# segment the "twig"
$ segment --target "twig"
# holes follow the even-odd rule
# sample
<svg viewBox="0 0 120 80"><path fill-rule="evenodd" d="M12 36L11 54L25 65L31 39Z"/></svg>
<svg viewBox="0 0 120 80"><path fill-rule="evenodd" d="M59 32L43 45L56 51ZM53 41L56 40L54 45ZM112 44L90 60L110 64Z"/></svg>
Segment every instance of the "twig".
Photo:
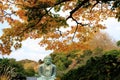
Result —
<svg viewBox="0 0 120 80"><path fill-rule="evenodd" d="M62 36L62 33L59 29L59 28L55 31L57 31L61 34L59 35Z"/></svg>

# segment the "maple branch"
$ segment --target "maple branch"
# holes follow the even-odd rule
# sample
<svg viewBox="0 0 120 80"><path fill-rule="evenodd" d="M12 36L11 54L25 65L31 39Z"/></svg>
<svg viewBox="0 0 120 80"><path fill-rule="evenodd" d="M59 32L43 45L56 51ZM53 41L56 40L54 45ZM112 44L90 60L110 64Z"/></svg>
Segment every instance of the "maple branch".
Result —
<svg viewBox="0 0 120 80"><path fill-rule="evenodd" d="M71 0L59 0L59 1L52 5L49 3L48 2L44 3L43 1L39 1L39 4L37 4L31 7L32 6L23 5L27 8L31 8L38 9L42 8L46 9L44 8L54 7L68 1L73 1ZM37 2L37 1L36 0L36 2ZM30 2L29 1L29 3L30 3Z"/></svg>
<svg viewBox="0 0 120 80"><path fill-rule="evenodd" d="M85 6L85 2L86 3L90 0L84 0L84 1L78 4L70 13L70 15L65 19L68 20L70 18L72 18L72 16L80 7L81 9L84 4Z"/></svg>
<svg viewBox="0 0 120 80"><path fill-rule="evenodd" d="M11 17L11 15L12 15L16 12L8 13L8 12L4 10L3 13L4 11L4 15L0 15L0 17L6 17L7 15Z"/></svg>
<svg viewBox="0 0 120 80"><path fill-rule="evenodd" d="M75 21L77 24L78 26L78 24L82 26L87 26L89 24L84 24L77 21L75 18L71 17L73 21Z"/></svg>
<svg viewBox="0 0 120 80"><path fill-rule="evenodd" d="M33 6L32 7L26 6L23 4L17 4L8 0L9 3L17 5L21 5L22 7L22 5L27 8L30 9L34 9L32 8L37 9L43 8L44 10L45 9L46 12L47 13L43 14L41 18L39 18L39 19L34 25L30 26L27 25L27 28L26 28L21 32L16 35L22 35L22 33L23 33L29 29L30 28L34 28L35 25L39 24L40 20L41 21L42 17L43 17L48 14L52 8L62 3L69 1L72 1L70 0L60 0L52 6L47 5L49 6L45 6L46 5L41 3L43 2L40 2L41 4ZM47 10L44 8L47 8L50 7L50 8L51 9ZM60 31L59 29L60 35L62 35Z"/></svg>
<svg viewBox="0 0 120 80"><path fill-rule="evenodd" d="M17 5L24 6L24 4L16 4L13 0L13 2L9 0L7 0L9 3L16 6Z"/></svg>
<svg viewBox="0 0 120 80"><path fill-rule="evenodd" d="M90 10L90 13L94 7L99 3L100 3L99 0L96 0L96 3L94 4Z"/></svg>
<svg viewBox="0 0 120 80"><path fill-rule="evenodd" d="M72 38L72 42L75 42L73 40L77 31L78 27L78 23L77 25Z"/></svg>
<svg viewBox="0 0 120 80"><path fill-rule="evenodd" d="M61 34L59 35L62 36L62 33L59 29L59 28L55 31L57 31Z"/></svg>
<svg viewBox="0 0 120 80"><path fill-rule="evenodd" d="M71 0L60 0L53 6L55 6L68 1L73 1Z"/></svg>
<svg viewBox="0 0 120 80"><path fill-rule="evenodd" d="M20 35L26 31L30 28L34 28L35 25L39 24L39 23L44 16L48 14L48 12L51 12L49 11L53 8L51 7L48 11L47 9L45 14L42 14L44 15L40 18L39 19L34 25L30 26L27 25L27 28L26 28L21 32L16 35Z"/></svg>
<svg viewBox="0 0 120 80"><path fill-rule="evenodd" d="M67 1L72 1L70 0L61 0L58 2L48 10L44 10L47 12L43 15L42 15L41 19L40 17L39 19L36 24L35 24L32 26L28 27L18 34L19 35L23 33L29 29L30 28L32 28L40 22L42 18L43 16L47 15L54 6L58 5ZM35 8L35 9L40 7L36 7L36 6L31 8ZM61 33L59 34L62 35L61 31L59 30L57 30ZM37 6L41 6L42 5L37 5ZM29 8L30 8L30 7L29 6Z"/></svg>
<svg viewBox="0 0 120 80"><path fill-rule="evenodd" d="M78 9L82 8L85 4L86 3L90 0L85 0L83 1L76 6L72 11L71 9L70 15L65 19L68 20L70 18L77 23L77 25L72 38L72 43L76 33L79 26L79 25L83 26L87 26L89 24L84 24L79 22L72 16Z"/></svg>
<svg viewBox="0 0 120 80"><path fill-rule="evenodd" d="M71 16L72 20L76 22L77 24L77 25L72 38L72 43L73 41L73 40L77 31L77 30L79 26L79 25L84 26L90 25L88 24L84 24L79 22L74 18Z"/></svg>
<svg viewBox="0 0 120 80"><path fill-rule="evenodd" d="M30 28L32 28L40 22L43 16L47 15L50 11L51 9L57 5L58 5L67 1L72 1L70 0L61 0L58 2L48 10L45 10L46 12L47 13L43 14L41 18L38 18L40 19L36 22L37 23L33 25L28 27L18 34L19 35L23 33L29 29ZM33 6L35 7L31 7L37 9L40 7ZM62 34L60 30L57 31L59 31L61 36L62 36ZM41 5L36 5L39 6ZM29 8L31 8L30 6ZM45 9L45 7L43 8Z"/></svg>
<svg viewBox="0 0 120 80"><path fill-rule="evenodd" d="M5 15L4 16L10 15L8 16L10 16L14 14L14 12L10 13L9 13L5 11L4 10Z"/></svg>
<svg viewBox="0 0 120 80"><path fill-rule="evenodd" d="M86 24L80 23L75 19L72 17L71 17L73 21L74 21L78 24L77 25L72 38L72 43L73 41L73 40L77 31L77 30L79 26L79 25L84 26L86 26L90 24Z"/></svg>
<svg viewBox="0 0 120 80"><path fill-rule="evenodd" d="M84 0L84 1L77 5L70 13L70 16L66 19L72 18L77 24L76 30L75 31L73 37L73 39L75 35L78 28L78 24L84 26L88 25L87 24L83 24L78 22L78 21L71 16L80 8L84 5L86 5L84 4L88 2L88 0ZM16 35L20 35L26 31L30 28L34 28L34 26L38 24L41 20L43 16L47 15L54 6L55 8L55 6L68 1L72 1L70 0L59 0L57 3L52 6L51 7L49 10L44 10L46 11L45 15L44 13L40 19L39 17L39 19L35 24L31 26L27 26L27 28L26 28L21 32ZM25 6L30 9L31 9L35 8L33 9L38 9L42 7L37 7L42 5L36 5L38 6L32 6L34 7ZM48 8L48 6L44 6L43 9ZM61 33L59 34L62 35L60 30L57 30Z"/></svg>

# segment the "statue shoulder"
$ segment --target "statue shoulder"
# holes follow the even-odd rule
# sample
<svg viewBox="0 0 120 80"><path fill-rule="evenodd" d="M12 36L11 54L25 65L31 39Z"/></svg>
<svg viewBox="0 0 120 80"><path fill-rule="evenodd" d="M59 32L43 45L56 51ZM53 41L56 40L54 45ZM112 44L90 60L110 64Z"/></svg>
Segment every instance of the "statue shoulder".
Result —
<svg viewBox="0 0 120 80"><path fill-rule="evenodd" d="M56 68L56 65L52 64L52 66Z"/></svg>

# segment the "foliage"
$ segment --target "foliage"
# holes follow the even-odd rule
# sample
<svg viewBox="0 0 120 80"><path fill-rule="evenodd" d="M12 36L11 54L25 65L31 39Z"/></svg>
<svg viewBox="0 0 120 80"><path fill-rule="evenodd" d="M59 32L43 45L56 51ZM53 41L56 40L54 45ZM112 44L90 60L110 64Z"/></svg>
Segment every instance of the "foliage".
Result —
<svg viewBox="0 0 120 80"><path fill-rule="evenodd" d="M96 55L99 54L97 55L102 55L103 53L103 49L98 47L94 49L94 54Z"/></svg>
<svg viewBox="0 0 120 80"><path fill-rule="evenodd" d="M52 62L56 65L57 69L57 76L59 77L63 76L63 74L67 72L70 66L73 62L73 59L77 56L75 52L79 52L77 51L72 51L66 54L64 53L52 53L51 56L53 61Z"/></svg>
<svg viewBox="0 0 120 80"><path fill-rule="evenodd" d="M12 77L16 76L16 72L15 74L14 68L10 67L12 66L7 66L3 65L5 66L0 66L0 80L7 80L12 79Z"/></svg>
<svg viewBox="0 0 120 80"><path fill-rule="evenodd" d="M11 59L3 58L4 59L0 59L0 80L4 80L4 78L8 78L5 80L10 80L8 79L13 80L20 80L18 79L22 80L26 80L26 76L34 76L35 74L35 72L33 68L26 69L25 70L23 66L19 61L18 63L15 59Z"/></svg>
<svg viewBox="0 0 120 80"><path fill-rule="evenodd" d="M83 53L83 55L88 56L89 56L93 53L92 52L91 50L84 50Z"/></svg>
<svg viewBox="0 0 120 80"><path fill-rule="evenodd" d="M117 41L117 46L120 46L120 41Z"/></svg>
<svg viewBox="0 0 120 80"><path fill-rule="evenodd" d="M45 46L47 45L46 49L54 50L58 52L63 52L69 51L74 49L78 50L79 49L86 49L87 47L87 41L89 41L94 35L95 34L101 30L99 29L105 29L105 26L99 23L101 22L109 17L114 17L118 19L119 22L120 18L120 1L118 0L1 0L0 3L0 22L3 23L6 21L9 23L10 27L3 30L3 34L0 38L1 42L0 47L0 51L4 54L10 54L11 50L11 47L14 47L16 49L20 48L22 46L21 42L29 37L32 38L36 39L37 38L41 38L40 44L41 46ZM75 22L75 25L73 26L70 25L71 22ZM62 15L65 13L70 13L66 15ZM65 31L61 31L63 27ZM70 22L68 21L73 20Z"/></svg>
<svg viewBox="0 0 120 80"><path fill-rule="evenodd" d="M67 69L69 65L70 65L72 61L69 59L68 59L67 55L60 53L56 53L57 54L56 56L55 53L54 53L52 54L50 54L52 55L50 56L55 55L54 57L52 57L53 59L53 63L55 63L57 67L58 70L63 70Z"/></svg>
<svg viewBox="0 0 120 80"><path fill-rule="evenodd" d="M75 69L86 64L87 60L88 60L92 57L98 56L99 57L104 54L104 53L103 49L99 48L97 48L93 50L86 50L80 51L82 50L77 50L71 51L67 53L53 53L51 54L53 61L53 62L57 67L57 76L60 77L61 77L65 74L70 70Z"/></svg>
<svg viewBox="0 0 120 80"><path fill-rule="evenodd" d="M25 70L25 74L30 77L33 76L35 76L35 70L32 68L27 69Z"/></svg>
<svg viewBox="0 0 120 80"><path fill-rule="evenodd" d="M0 63L1 69L0 73L1 71L0 75L3 76L8 76L10 80L11 79L25 79L25 76L24 71L25 73L23 66L15 61L14 59L10 59L4 58L5 59L1 59Z"/></svg>
<svg viewBox="0 0 120 80"><path fill-rule="evenodd" d="M76 69L74 69L70 71L62 77L62 80L119 80L120 78L120 61L118 59L119 54L120 56L120 51L114 50L113 50L106 52L103 56L99 57L93 57L87 61L86 65L80 67Z"/></svg>
<svg viewBox="0 0 120 80"><path fill-rule="evenodd" d="M80 50L72 50L74 51L70 51L67 53L67 57L72 58L72 59L76 57L78 52L80 52Z"/></svg>

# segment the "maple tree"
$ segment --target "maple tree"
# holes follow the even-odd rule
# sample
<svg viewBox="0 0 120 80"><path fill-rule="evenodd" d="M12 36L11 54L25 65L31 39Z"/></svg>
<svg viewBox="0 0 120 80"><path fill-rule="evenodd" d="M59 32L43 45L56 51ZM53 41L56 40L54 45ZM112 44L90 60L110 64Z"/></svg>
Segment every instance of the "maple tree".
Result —
<svg viewBox="0 0 120 80"><path fill-rule="evenodd" d="M78 48L86 49L87 47L87 41L88 41L93 37L95 33L100 31L100 29L105 29L105 26L99 23L101 22L109 17L113 17L118 18L118 22L120 19L120 1L118 0L0 0L0 22L3 23L7 21L11 27L10 28L6 28L3 30L3 34L0 38L1 40L0 51L2 51L2 54L10 54L11 50L12 45L16 49L17 49L21 47L21 42L29 37L34 39L39 38L41 38L40 45L42 46L47 45L46 49L48 49L56 51L68 51L74 49L80 49ZM65 16L60 15L65 13L67 13L66 12L70 13ZM75 25L73 26L70 25L71 22L75 22ZM64 28L65 31L62 31L61 28ZM70 21L71 20L70 24L66 21ZM67 29L65 28L69 28L69 30Z"/></svg>

